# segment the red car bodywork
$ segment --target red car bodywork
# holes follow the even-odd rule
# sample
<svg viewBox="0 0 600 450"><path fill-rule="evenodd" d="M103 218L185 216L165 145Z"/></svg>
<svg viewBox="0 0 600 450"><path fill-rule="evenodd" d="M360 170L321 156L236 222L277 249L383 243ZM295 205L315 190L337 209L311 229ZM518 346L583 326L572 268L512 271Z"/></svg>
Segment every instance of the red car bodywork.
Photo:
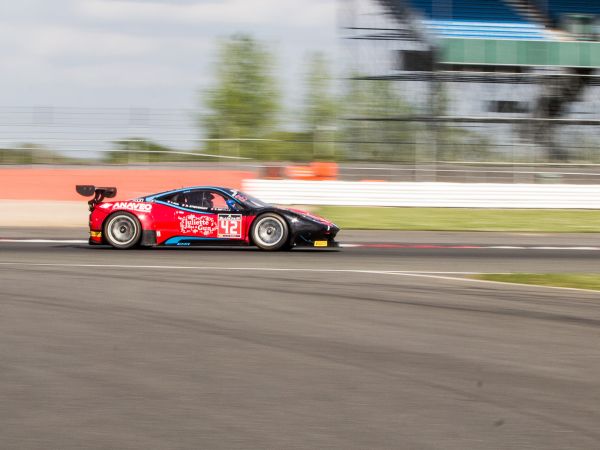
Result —
<svg viewBox="0 0 600 450"><path fill-rule="evenodd" d="M154 202L129 201L99 202L90 214L90 241L99 244L103 242L102 234L104 221L112 213L118 211L126 211L135 215L139 220L144 231L154 231L156 235L156 245L162 245L170 239L184 236L209 240L226 239L243 241L248 244L250 227L256 216L225 212L221 213L215 212L197 212L179 209L162 203Z"/></svg>
<svg viewBox="0 0 600 450"><path fill-rule="evenodd" d="M264 250L290 249L296 246L307 247L336 247L340 245L334 240L339 228L330 221L307 212L270 205L245 193L230 188L201 186L184 188L158 193L127 201L112 201L118 190L114 187L96 187L92 185L76 185L77 192L84 197L94 197L88 202L90 209L89 225L90 231L90 244L109 244L117 248L130 248L137 245L151 246L254 245ZM269 237L276 238L269 242Z"/></svg>

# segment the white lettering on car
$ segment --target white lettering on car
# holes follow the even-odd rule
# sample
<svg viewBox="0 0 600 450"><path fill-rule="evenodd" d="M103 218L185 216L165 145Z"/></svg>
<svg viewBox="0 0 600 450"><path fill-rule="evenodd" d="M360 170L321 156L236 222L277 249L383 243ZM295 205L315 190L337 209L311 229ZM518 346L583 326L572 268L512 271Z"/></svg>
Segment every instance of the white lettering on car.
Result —
<svg viewBox="0 0 600 450"><path fill-rule="evenodd" d="M152 204L133 202L117 202L112 205L112 210L118 209L120 210L124 210L140 212L152 212Z"/></svg>

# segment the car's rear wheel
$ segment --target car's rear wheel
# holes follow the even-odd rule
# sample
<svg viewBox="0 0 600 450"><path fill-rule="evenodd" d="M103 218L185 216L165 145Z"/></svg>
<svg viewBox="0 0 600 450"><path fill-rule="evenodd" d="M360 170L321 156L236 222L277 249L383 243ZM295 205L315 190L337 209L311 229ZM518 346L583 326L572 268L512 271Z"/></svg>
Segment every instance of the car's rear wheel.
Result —
<svg viewBox="0 0 600 450"><path fill-rule="evenodd" d="M277 214L268 213L260 216L256 219L252 227L251 234L252 240L254 244L263 250L273 251L282 249L288 244L289 228L284 218Z"/></svg>
<svg viewBox="0 0 600 450"><path fill-rule="evenodd" d="M131 248L138 244L140 240L142 232L142 228L138 219L132 214L125 212L118 212L108 217L105 223L104 230L104 235L107 243L116 248L121 249L126 249Z"/></svg>

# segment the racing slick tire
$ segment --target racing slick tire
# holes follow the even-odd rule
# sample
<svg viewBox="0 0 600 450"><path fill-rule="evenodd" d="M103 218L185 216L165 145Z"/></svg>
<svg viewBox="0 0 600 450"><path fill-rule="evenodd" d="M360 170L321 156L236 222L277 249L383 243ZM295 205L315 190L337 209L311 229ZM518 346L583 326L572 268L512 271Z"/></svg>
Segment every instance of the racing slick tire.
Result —
<svg viewBox="0 0 600 450"><path fill-rule="evenodd" d="M251 238L253 243L262 250L270 251L274 251L286 248L288 244L289 234L289 228L285 219L278 214L270 213L266 213L256 218L251 229Z"/></svg>
<svg viewBox="0 0 600 450"><path fill-rule="evenodd" d="M104 236L107 243L113 247L119 249L128 249L136 246L139 242L142 235L142 229L141 224L137 218L132 214L127 212L116 212L107 218L104 225Z"/></svg>

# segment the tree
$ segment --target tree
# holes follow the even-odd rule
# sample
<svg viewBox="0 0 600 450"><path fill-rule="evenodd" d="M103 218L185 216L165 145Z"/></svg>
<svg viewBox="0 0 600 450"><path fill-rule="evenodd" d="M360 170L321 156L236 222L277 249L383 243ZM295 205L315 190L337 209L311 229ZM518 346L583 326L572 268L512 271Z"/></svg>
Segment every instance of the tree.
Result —
<svg viewBox="0 0 600 450"><path fill-rule="evenodd" d="M315 52L308 56L306 65L307 69L305 83L304 120L305 125L308 131L313 131L319 126L330 126L334 124L336 119L338 103L332 91L331 82L331 75L329 69L329 64L325 56L319 52Z"/></svg>
<svg viewBox="0 0 600 450"><path fill-rule="evenodd" d="M329 64L324 54L320 52L315 52L308 55L306 65L307 69L305 81L305 91L303 120L306 131L313 142L313 157L318 158L322 156L328 159L335 157L335 149L330 143L318 141L333 141L335 137L335 126L339 104L332 91L332 80L329 68Z"/></svg>
<svg viewBox="0 0 600 450"><path fill-rule="evenodd" d="M414 156L416 149L416 140L419 127L414 123L392 119L413 116L413 108L402 97L392 80L370 80L358 75L348 79L344 96L344 116L353 120L346 120L342 129L343 141L347 142L346 151L347 159L406 162L414 160Z"/></svg>
<svg viewBox="0 0 600 450"><path fill-rule="evenodd" d="M280 96L275 78L272 73L273 65L273 57L263 44L246 35L237 35L221 43L215 70L215 85L205 92L203 99L208 112L202 119L202 124L206 131L207 137L211 139L253 139L265 137L274 126L279 108ZM256 142L232 141L213 142L209 144L209 152L232 156L242 156L257 157L259 147Z"/></svg>

